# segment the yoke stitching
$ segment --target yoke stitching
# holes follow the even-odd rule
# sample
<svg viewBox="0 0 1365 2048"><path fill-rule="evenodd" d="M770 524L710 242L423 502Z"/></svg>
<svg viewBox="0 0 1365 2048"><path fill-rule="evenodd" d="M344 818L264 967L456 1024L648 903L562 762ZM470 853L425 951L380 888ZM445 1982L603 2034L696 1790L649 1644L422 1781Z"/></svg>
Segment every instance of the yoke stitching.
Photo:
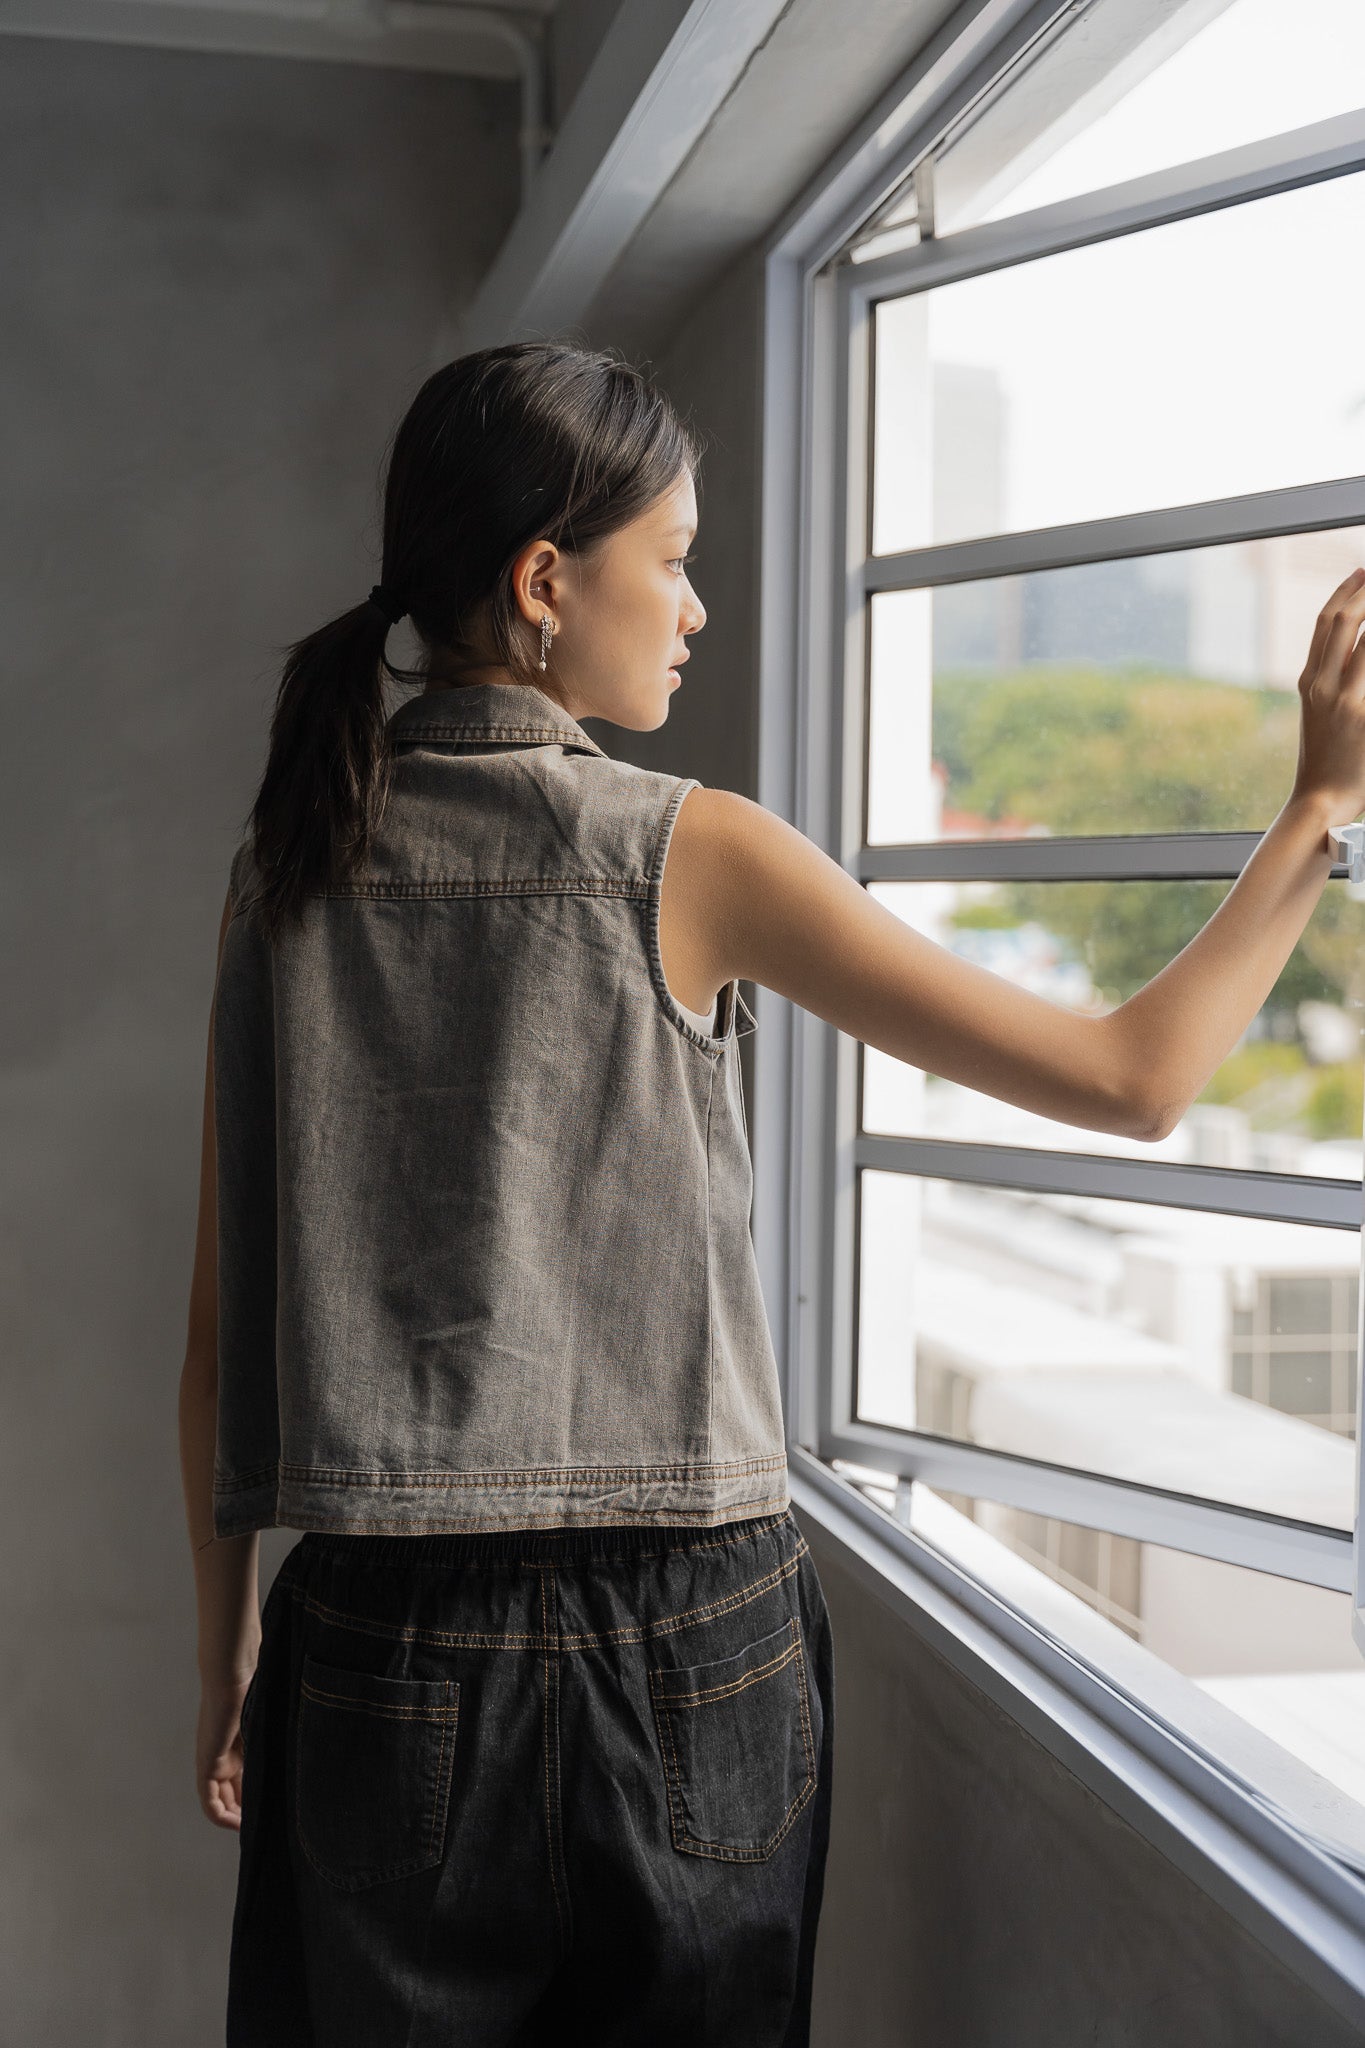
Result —
<svg viewBox="0 0 1365 2048"><path fill-rule="evenodd" d="M390 731L389 744L396 747L418 737L466 739L483 738L540 740L548 744L560 743L576 751L589 750L604 757L603 752L580 727L476 723L447 716L434 718L427 722L405 722Z"/></svg>
<svg viewBox="0 0 1365 2048"><path fill-rule="evenodd" d="M290 1584L291 1597L322 1620L362 1634L442 1648L479 1648L521 1650L543 1647L545 1632L480 1630L454 1631L387 1622L331 1607L297 1585ZM560 1649L593 1649L613 1643L640 1643L663 1639L685 1627L739 1609L771 1590L797 1570L808 1547L803 1537L799 1549L781 1565L744 1588L650 1623L632 1624L615 1630L556 1633L555 1642ZM535 1560L533 1568L542 1573L547 1567Z"/></svg>
<svg viewBox="0 0 1365 2048"><path fill-rule="evenodd" d="M343 900L373 898L450 897L494 897L506 895L598 895L642 900L647 893L647 885L633 878L554 876L500 877L477 881L464 877L407 878L390 881L364 881L308 892L314 900Z"/></svg>

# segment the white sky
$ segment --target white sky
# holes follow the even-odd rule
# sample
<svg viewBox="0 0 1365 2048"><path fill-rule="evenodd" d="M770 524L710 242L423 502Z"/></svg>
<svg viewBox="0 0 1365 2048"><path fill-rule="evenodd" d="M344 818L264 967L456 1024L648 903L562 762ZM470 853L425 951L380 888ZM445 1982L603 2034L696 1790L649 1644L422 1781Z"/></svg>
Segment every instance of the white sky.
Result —
<svg viewBox="0 0 1365 2048"><path fill-rule="evenodd" d="M1365 13L1359 0L1236 0L1124 98L980 218L994 219L1259 139L1365 106Z"/></svg>
<svg viewBox="0 0 1365 2048"><path fill-rule="evenodd" d="M934 360L990 366L999 374L1007 405L1002 527L1029 528L1365 473L1365 174L1355 174L937 289L926 297ZM1352 0L1235 0L1233 5L1018 189L1003 212L1089 189L1365 104L1365 7ZM879 466L878 550L967 537L921 530L924 505L902 454ZM914 300L884 308L880 336L890 376L903 344L906 382L913 378ZM939 446L935 461L971 461L970 450Z"/></svg>

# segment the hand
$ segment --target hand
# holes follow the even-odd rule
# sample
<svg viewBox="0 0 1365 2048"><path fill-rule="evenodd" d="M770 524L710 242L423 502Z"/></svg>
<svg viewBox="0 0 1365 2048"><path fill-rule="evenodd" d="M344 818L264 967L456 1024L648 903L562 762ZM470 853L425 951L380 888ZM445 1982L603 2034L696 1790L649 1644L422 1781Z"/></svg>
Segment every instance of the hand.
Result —
<svg viewBox="0 0 1365 2048"><path fill-rule="evenodd" d="M203 1679L195 1745L196 1786L203 1811L213 1824L236 1832L241 1828L243 1752L241 1737L241 1710L251 1680L239 1679L215 1683Z"/></svg>
<svg viewBox="0 0 1365 2048"><path fill-rule="evenodd" d="M1365 808L1365 642L1357 641L1365 615L1365 568L1358 568L1334 591L1318 616L1308 656L1298 687L1302 703L1299 754L1293 796L1308 797L1332 811L1332 822L1350 822Z"/></svg>

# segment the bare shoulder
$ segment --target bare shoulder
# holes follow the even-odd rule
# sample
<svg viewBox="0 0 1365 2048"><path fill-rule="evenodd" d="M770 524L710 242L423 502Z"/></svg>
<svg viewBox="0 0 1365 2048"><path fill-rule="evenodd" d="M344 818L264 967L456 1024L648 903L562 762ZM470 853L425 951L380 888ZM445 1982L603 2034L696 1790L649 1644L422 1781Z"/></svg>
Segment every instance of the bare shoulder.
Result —
<svg viewBox="0 0 1365 2048"><path fill-rule="evenodd" d="M842 870L790 823L738 792L703 786L690 791L681 805L675 824L673 843L682 853L684 866L718 884L750 883L766 874L775 877L791 876L793 865L809 870L824 867L841 877Z"/></svg>
<svg viewBox="0 0 1365 2048"><path fill-rule="evenodd" d="M706 872L718 879L741 870L746 872L793 857L798 846L818 850L785 821L748 798L727 789L702 786L689 791L681 805L675 822L670 862L676 852L682 855L680 865L699 874Z"/></svg>
<svg viewBox="0 0 1365 2048"><path fill-rule="evenodd" d="M674 926L681 972L694 968L702 981L718 986L733 976L761 982L808 1004L813 990L808 973L812 936L829 922L861 918L871 906L862 888L805 835L780 817L738 792L701 786L688 793L678 811L665 870L662 916Z"/></svg>

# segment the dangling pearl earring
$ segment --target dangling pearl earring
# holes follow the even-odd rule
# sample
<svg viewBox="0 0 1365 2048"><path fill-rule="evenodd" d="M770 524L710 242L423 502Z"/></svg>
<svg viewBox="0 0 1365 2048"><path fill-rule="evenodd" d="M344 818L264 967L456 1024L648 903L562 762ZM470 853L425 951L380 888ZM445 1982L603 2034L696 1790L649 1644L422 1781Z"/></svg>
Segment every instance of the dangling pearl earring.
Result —
<svg viewBox="0 0 1365 2048"><path fill-rule="evenodd" d="M547 659L550 643L554 630L553 624L549 615L543 615L541 621L541 647L539 665L540 671L545 671L547 666Z"/></svg>

